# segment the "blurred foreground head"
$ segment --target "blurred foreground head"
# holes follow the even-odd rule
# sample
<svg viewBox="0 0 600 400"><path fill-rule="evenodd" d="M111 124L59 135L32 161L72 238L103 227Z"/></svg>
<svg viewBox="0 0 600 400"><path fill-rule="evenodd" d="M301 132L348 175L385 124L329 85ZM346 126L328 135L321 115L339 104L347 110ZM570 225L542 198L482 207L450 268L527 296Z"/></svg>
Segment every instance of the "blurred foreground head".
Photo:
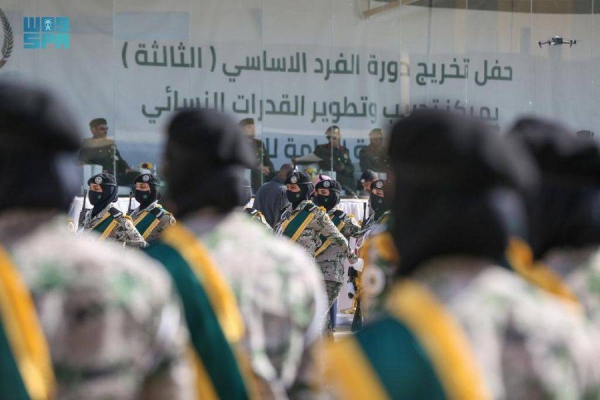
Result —
<svg viewBox="0 0 600 400"><path fill-rule="evenodd" d="M524 228L525 216L523 203L519 194L533 191L536 186L538 174L534 164L523 149L491 132L482 124L470 119L434 110L427 110L414 113L407 118L396 123L392 129L389 151L396 180L391 209L396 219L391 232L401 257L399 275L411 274L419 264L430 258L443 255L468 255L498 260L503 257L511 230Z"/></svg>
<svg viewBox="0 0 600 400"><path fill-rule="evenodd" d="M531 117L526 117L517 121L509 133L510 138L524 145L536 161L542 173L542 186L535 200L535 207L531 207L529 214L529 223L531 231L530 242L535 258L540 259L550 250L554 248L581 247L600 243L600 149L595 141L570 132L567 128L553 121Z"/></svg>
<svg viewBox="0 0 600 400"><path fill-rule="evenodd" d="M26 85L4 82L0 82L0 211L17 208L24 209L58 209L66 211L77 192L80 184L76 168L76 153L79 148L81 141L70 113L61 102L47 91Z"/></svg>
<svg viewBox="0 0 600 400"><path fill-rule="evenodd" d="M244 197L242 180L244 168L255 168L255 162L251 146L240 130L236 123L224 115L212 110L200 109L192 109L180 112L172 119L168 127L166 148L164 156L164 175L167 186L166 201L176 217L181 217L191 212L206 208L212 208L220 212L226 212L238 207Z"/></svg>

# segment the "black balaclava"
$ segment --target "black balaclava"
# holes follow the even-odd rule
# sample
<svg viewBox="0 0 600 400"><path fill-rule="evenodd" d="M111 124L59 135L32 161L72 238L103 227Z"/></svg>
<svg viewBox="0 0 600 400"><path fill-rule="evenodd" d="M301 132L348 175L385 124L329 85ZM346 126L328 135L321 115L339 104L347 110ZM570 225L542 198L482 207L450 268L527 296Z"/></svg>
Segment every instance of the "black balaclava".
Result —
<svg viewBox="0 0 600 400"><path fill-rule="evenodd" d="M67 212L80 185L76 163L76 153L81 143L81 139L71 114L52 94L29 85L12 83L5 81L0 84L0 189L0 211L11 209L55 209Z"/></svg>
<svg viewBox="0 0 600 400"><path fill-rule="evenodd" d="M375 219L378 219L385 212L390 209L391 200L390 199L391 193L389 185L383 180L376 180L372 182L370 196L369 194L371 208L375 211ZM384 197L379 196L372 192L373 188L379 189L384 191Z"/></svg>
<svg viewBox="0 0 600 400"><path fill-rule="evenodd" d="M165 197L167 207L172 209L174 215L179 218L200 209L211 208L221 212L228 212L239 206L243 196L242 183L244 168L254 169L255 165L254 153L250 144L237 125L226 116L213 110L203 109L183 110L172 118L167 131L168 135L164 158L164 175L167 185Z"/></svg>
<svg viewBox="0 0 600 400"><path fill-rule="evenodd" d="M95 216L109 204L117 200L118 194L116 179L113 175L106 173L103 173L92 176L88 181L88 185L97 184L101 186L103 191L101 193L89 190L88 195L90 202L93 206L91 217Z"/></svg>
<svg viewBox="0 0 600 400"><path fill-rule="evenodd" d="M335 180L322 180L315 185L315 190L314 201L316 205L323 207L328 211L332 209L339 204L340 200L340 195L342 188L340 183ZM323 196L317 193L318 189L329 189L329 196Z"/></svg>
<svg viewBox="0 0 600 400"><path fill-rule="evenodd" d="M313 191L314 187L309 174L303 171L295 171L290 173L286 179L284 184L297 184L300 188L299 192L286 191L286 196L288 200L292 205L295 209L303 200L307 200Z"/></svg>
<svg viewBox="0 0 600 400"><path fill-rule="evenodd" d="M530 244L536 259L541 259L550 250L554 248L579 247L600 244L600 149L595 141L574 135L558 123L538 118L529 117L518 120L509 133L511 139L524 144L536 161L542 172L542 186L533 206L529 207L529 222L531 233Z"/></svg>
<svg viewBox="0 0 600 400"><path fill-rule="evenodd" d="M535 191L539 175L535 165L524 149L490 132L481 123L455 115L433 110L414 112L411 116L396 123L393 128L389 149L395 176L394 193L391 209L395 219L391 232L396 246L401 256L398 274L404 276L409 275L428 259L443 255L467 255L483 257L499 263L503 260L511 229L507 216L511 214L509 210L519 208L512 206L510 196L503 195L507 189L519 193L516 202L522 199L521 193L530 194Z"/></svg>
<svg viewBox="0 0 600 400"><path fill-rule="evenodd" d="M135 178L134 183L148 183L150 190L148 191L143 191L135 189L134 194L135 199L140 203L140 209L144 209L154 202L160 199L162 194L161 191L161 183L158 177L152 174L141 174Z"/></svg>

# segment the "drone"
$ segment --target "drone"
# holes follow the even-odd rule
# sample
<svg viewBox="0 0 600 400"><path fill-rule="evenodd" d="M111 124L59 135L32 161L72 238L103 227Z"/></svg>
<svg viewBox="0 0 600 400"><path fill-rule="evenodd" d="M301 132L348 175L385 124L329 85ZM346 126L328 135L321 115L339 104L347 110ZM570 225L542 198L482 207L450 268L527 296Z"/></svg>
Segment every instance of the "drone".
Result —
<svg viewBox="0 0 600 400"><path fill-rule="evenodd" d="M541 49L541 47L546 44L550 46L558 45L569 44L569 47L573 47L572 46L577 44L577 40L573 40L563 39L563 38L559 36L555 36L548 40L544 42L540 41L538 43Z"/></svg>

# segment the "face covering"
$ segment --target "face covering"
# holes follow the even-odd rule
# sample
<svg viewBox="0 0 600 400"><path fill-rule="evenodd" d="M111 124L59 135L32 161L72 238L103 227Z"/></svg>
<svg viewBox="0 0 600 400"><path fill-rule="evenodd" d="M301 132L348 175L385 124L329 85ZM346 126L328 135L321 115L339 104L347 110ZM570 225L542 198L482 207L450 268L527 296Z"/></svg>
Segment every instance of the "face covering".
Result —
<svg viewBox="0 0 600 400"><path fill-rule="evenodd" d="M379 196L371 192L370 195L370 199L371 207L374 211L378 211L379 210L383 207L384 203L384 197Z"/></svg>
<svg viewBox="0 0 600 400"><path fill-rule="evenodd" d="M303 200L302 195L302 191L297 192L293 192L288 190L286 192L286 196L289 202L293 204L294 205L299 203Z"/></svg>
<svg viewBox="0 0 600 400"><path fill-rule="evenodd" d="M325 207L328 210L330 210L334 207L339 203L339 194L334 191L330 191L330 195L326 196L318 194L315 197L315 203L319 206Z"/></svg>
<svg viewBox="0 0 600 400"><path fill-rule="evenodd" d="M136 188L134 195L135 199L140 203L140 207L143 208L147 207L148 205L154 201L155 201L155 196L152 195L152 191L145 191L137 190Z"/></svg>
<svg viewBox="0 0 600 400"><path fill-rule="evenodd" d="M91 204L94 206L92 210L92 218L96 215L109 204L117 200L118 194L116 186L108 185L102 186L103 192L89 191L88 196Z"/></svg>
<svg viewBox="0 0 600 400"><path fill-rule="evenodd" d="M88 193L88 196L90 204L94 206L98 204L102 201L104 197L104 193L102 192L98 192L90 190Z"/></svg>

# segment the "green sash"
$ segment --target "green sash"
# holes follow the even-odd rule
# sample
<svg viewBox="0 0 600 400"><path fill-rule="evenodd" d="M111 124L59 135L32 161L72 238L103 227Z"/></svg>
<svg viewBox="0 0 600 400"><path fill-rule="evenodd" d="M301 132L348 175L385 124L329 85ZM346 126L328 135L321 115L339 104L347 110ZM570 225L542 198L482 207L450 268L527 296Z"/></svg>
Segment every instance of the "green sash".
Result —
<svg viewBox="0 0 600 400"><path fill-rule="evenodd" d="M309 202L303 209L296 213L290 218L283 223L283 235L290 237L292 241L296 241L309 223L314 219L314 214L312 211L317 207L313 204Z"/></svg>
<svg viewBox="0 0 600 400"><path fill-rule="evenodd" d="M345 213L340 210L335 210L331 219L331 220L338 229L341 233L341 231L345 225L344 221ZM331 244L331 239L320 234L321 245L315 252L315 256L319 255L327 249Z"/></svg>
<svg viewBox="0 0 600 400"><path fill-rule="evenodd" d="M173 226L166 230L162 239L145 250L148 254L162 263L171 276L182 299L185 316L198 363L198 388L206 398L223 399L248 399L253 397L251 393L252 387L244 379L243 363L235 349L236 341L240 340L243 333L243 327L235 301L231 302L233 294L227 293L228 287L224 288L218 270L209 265L195 265L198 259L193 252L197 250L191 240L196 240L196 245L202 246L190 233L180 226Z"/></svg>
<svg viewBox="0 0 600 400"><path fill-rule="evenodd" d="M114 208L110 208L95 227L91 229L97 232L101 235L101 240L106 239L112 232L115 228L119 222L115 219L123 213Z"/></svg>
<svg viewBox="0 0 600 400"><path fill-rule="evenodd" d="M329 347L331 364L329 374L335 386L340 390L342 398L351 400L358 399L490 399L491 395L479 370L471 349L462 330L431 293L423 286L411 280L404 280L393 289L388 303L391 315L378 320L350 338Z"/></svg>
<svg viewBox="0 0 600 400"><path fill-rule="evenodd" d="M144 211L135 219L134 224L136 228L140 233L145 240L148 238L148 237L160 222L159 216L161 216L166 212L160 207L158 206L150 211Z"/></svg>
<svg viewBox="0 0 600 400"><path fill-rule="evenodd" d="M5 250L0 247L0 399L17 399L46 400L53 397L55 385L49 350L29 291L25 285Z"/></svg>

